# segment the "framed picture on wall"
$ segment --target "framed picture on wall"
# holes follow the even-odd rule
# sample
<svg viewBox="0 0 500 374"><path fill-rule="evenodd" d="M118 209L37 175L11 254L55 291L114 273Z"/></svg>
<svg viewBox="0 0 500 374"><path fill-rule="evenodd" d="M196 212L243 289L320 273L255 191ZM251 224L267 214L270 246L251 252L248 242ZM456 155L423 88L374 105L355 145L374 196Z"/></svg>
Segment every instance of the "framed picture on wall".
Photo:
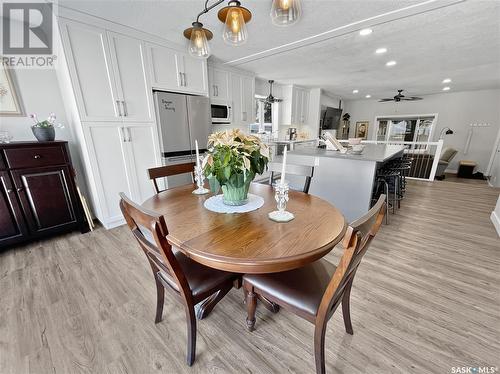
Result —
<svg viewBox="0 0 500 374"><path fill-rule="evenodd" d="M368 131L369 121L358 121L357 123L356 121L355 132L355 137L358 138L367 139L368 133Z"/></svg>
<svg viewBox="0 0 500 374"><path fill-rule="evenodd" d="M0 116L23 116L25 115L23 106L19 95L18 90L13 72L9 69L7 69L3 66L0 66Z"/></svg>

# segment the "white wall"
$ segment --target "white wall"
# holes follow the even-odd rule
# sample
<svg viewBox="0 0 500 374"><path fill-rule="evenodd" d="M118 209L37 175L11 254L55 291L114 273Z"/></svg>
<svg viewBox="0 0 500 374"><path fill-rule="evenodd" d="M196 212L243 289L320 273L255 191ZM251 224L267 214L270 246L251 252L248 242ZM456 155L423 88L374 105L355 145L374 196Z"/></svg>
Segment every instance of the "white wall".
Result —
<svg viewBox="0 0 500 374"><path fill-rule="evenodd" d="M491 213L491 217L490 217L492 222L495 227L498 234L500 237L500 195L499 197L496 206L493 212Z"/></svg>
<svg viewBox="0 0 500 374"><path fill-rule="evenodd" d="M423 96L423 100L412 102L396 102L380 103L375 100L366 100L346 101L344 105L344 112L351 113L351 120L350 135L353 136L356 121L369 121L368 139L373 139L374 133L374 120L376 116L393 115L438 113L438 121L432 138L436 141L442 128L449 127L455 131L453 135L444 136L444 146L454 147L459 151L453 160L449 169L453 171L458 169L458 160L472 160L478 163L478 170L485 172L488 165L495 140L500 124L500 89L486 90L454 92ZM463 154L471 123L489 123L491 127L474 128L468 154Z"/></svg>
<svg viewBox="0 0 500 374"><path fill-rule="evenodd" d="M37 141L34 136L30 127L34 122L27 116L31 113L36 113L40 119L46 119L50 112L55 112L57 116L57 121L66 126L62 129L56 129L56 139L61 140L71 140L71 134L67 124L66 116L55 72L53 69L16 69L14 72L18 85L20 98L24 105L26 117L0 117L0 129L8 131L13 136L15 141Z"/></svg>
<svg viewBox="0 0 500 374"><path fill-rule="evenodd" d="M87 190L81 164L77 145L74 140L61 95L56 73L55 69L16 69L13 74L18 86L18 94L23 104L26 116L20 117L0 117L0 131L8 131L13 138L13 141L36 141L31 129L32 120L28 117L30 113L36 113L40 119L44 119L48 117L49 113L54 112L57 116L57 123L64 125L64 128L56 129L56 140L64 140L68 141L73 164L77 172L77 182L85 195Z"/></svg>

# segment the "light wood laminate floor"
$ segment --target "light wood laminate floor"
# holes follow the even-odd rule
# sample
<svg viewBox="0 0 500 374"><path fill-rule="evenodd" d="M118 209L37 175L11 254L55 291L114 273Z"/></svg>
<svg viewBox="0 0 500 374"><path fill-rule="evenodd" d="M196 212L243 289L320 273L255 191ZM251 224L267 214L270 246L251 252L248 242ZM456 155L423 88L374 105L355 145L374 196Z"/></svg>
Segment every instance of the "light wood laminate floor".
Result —
<svg viewBox="0 0 500 374"><path fill-rule="evenodd" d="M258 307L256 332L246 332L242 290L233 289L208 318L198 323L197 359L192 368L185 366L186 338L184 313L180 304L167 298L162 324L154 325L155 297L154 283L146 260L125 226L108 231L102 229L83 235L75 233L9 250L0 254L0 373L282 373L314 373L313 325L285 311L273 315L262 307ZM326 336L326 364L328 373L450 373L453 366L500 366L500 242L489 219L499 192L484 185L469 185L443 181L434 183L412 182L401 209L381 231L361 265L354 282L351 305L354 336L345 334L340 309L330 321ZM337 248L327 259L336 262L340 252Z"/></svg>

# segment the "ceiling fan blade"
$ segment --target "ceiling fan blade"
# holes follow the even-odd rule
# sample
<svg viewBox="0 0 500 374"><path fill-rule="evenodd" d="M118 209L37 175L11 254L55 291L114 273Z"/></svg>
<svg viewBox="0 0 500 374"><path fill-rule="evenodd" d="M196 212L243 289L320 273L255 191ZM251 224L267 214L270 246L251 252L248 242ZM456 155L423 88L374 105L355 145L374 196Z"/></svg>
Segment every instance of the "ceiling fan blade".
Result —
<svg viewBox="0 0 500 374"><path fill-rule="evenodd" d="M411 101L422 100L422 98L418 97L406 97L401 99L402 100Z"/></svg>
<svg viewBox="0 0 500 374"><path fill-rule="evenodd" d="M385 102L394 101L394 99L392 98L383 98L385 99L380 99L379 102Z"/></svg>

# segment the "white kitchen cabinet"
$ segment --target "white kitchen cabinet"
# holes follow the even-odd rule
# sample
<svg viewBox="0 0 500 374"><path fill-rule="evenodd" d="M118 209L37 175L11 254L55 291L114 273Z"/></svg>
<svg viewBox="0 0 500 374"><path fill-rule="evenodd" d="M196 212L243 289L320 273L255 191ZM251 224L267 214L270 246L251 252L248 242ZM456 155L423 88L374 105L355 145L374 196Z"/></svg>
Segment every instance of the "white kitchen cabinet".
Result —
<svg viewBox="0 0 500 374"><path fill-rule="evenodd" d="M161 46L154 44L148 44L149 57L150 61L152 81L153 88L206 95L208 94L208 80L207 65L205 60L196 59L183 52Z"/></svg>
<svg viewBox="0 0 500 374"><path fill-rule="evenodd" d="M209 94L211 99L219 100L224 101L230 101L231 94L230 87L230 73L224 70L212 67L209 67Z"/></svg>
<svg viewBox="0 0 500 374"><path fill-rule="evenodd" d="M124 128L128 133L127 144L130 157L130 167L135 178L135 201L142 203L155 194L152 182L149 178L147 171L150 168L155 167L160 165L160 154L158 145L156 140L157 138L156 127L153 125L146 126L142 125L129 125Z"/></svg>
<svg viewBox="0 0 500 374"><path fill-rule="evenodd" d="M177 55L179 52L175 50L154 44L147 44L148 54L151 70L152 87L167 90L179 90L181 87L181 76L178 67L178 59Z"/></svg>
<svg viewBox="0 0 500 374"><path fill-rule="evenodd" d="M310 92L307 89L294 86L289 86L284 89L283 116L283 124L295 126L300 125L307 124L308 119L309 105L309 96Z"/></svg>
<svg viewBox="0 0 500 374"><path fill-rule="evenodd" d="M206 60L194 58L188 54L182 53L178 53L177 56L179 63L178 68L182 73L184 91L191 93L199 93L208 96L208 76Z"/></svg>
<svg viewBox="0 0 500 374"><path fill-rule="evenodd" d="M110 47L112 64L116 81L117 90L121 107L122 121L145 122L149 122L153 121L152 99L151 93L147 79L147 57L145 51L145 46L143 42L137 39L116 33L108 32L108 38Z"/></svg>
<svg viewBox="0 0 500 374"><path fill-rule="evenodd" d="M73 87L81 120L86 121L115 121L120 120L120 99L116 85L114 73L111 63L111 59L106 30L67 20L61 22L61 29L62 39L67 59Z"/></svg>
<svg viewBox="0 0 500 374"><path fill-rule="evenodd" d="M158 158L159 154L155 139L155 125L146 126L141 124L133 125L105 122L86 123L82 126L97 193L94 199L97 217L107 229L124 223L123 217L119 207L119 193L124 192L134 201L141 202L153 195L154 191L147 175L147 168L158 166L159 162Z"/></svg>
<svg viewBox="0 0 500 374"><path fill-rule="evenodd" d="M256 121L253 117L254 111L254 103L255 81L254 77L246 75L234 73L231 73L231 88L233 108L233 113L232 124L239 126L245 126Z"/></svg>

